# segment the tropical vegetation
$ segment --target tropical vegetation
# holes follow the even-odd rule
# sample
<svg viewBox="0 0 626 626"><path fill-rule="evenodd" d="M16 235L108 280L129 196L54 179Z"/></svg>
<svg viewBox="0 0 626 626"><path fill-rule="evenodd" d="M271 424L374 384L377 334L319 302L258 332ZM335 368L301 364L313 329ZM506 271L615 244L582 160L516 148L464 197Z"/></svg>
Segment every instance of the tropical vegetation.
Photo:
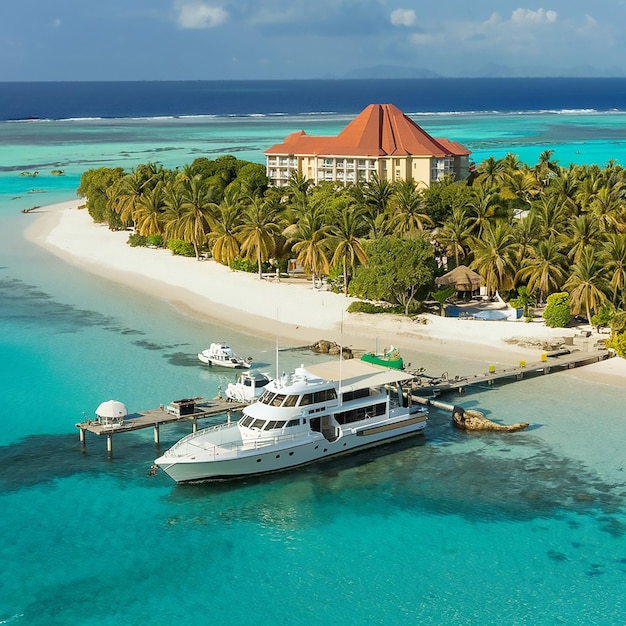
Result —
<svg viewBox="0 0 626 626"><path fill-rule="evenodd" d="M107 223L111 229L129 229L136 239L161 237L162 245L201 260L208 257L232 267L249 267L262 276L265 271L285 270L289 259L294 259L315 282L333 276L333 284L347 295L401 305L406 312L419 308L420 302L434 292L434 278L464 263L483 277L487 292L521 303L527 315L531 304L545 305L552 294L563 305L566 293L569 315L591 319L602 311L611 311L611 320L621 328L626 302L626 170L612 161L603 167L595 165L559 165L551 151L544 151L535 165L523 164L512 153L501 159L487 158L467 180L455 181L450 175L426 188L414 181L390 182L376 178L348 185L328 181L316 185L295 173L286 187L270 187L263 166L226 155L212 160L203 157L174 171L149 163L128 172L120 168L102 168L84 173L78 191L95 221ZM560 323L568 316L562 312L554 318Z"/></svg>

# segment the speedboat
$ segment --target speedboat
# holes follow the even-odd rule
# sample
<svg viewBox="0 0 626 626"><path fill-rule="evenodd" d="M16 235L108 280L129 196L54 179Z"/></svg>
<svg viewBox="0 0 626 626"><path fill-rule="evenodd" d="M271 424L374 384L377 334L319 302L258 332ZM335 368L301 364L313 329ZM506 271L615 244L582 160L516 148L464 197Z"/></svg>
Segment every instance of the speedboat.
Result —
<svg viewBox="0 0 626 626"><path fill-rule="evenodd" d="M210 347L198 353L198 359L202 362L211 366L217 366L242 369L243 368L250 368L252 359L250 357L246 360L236 355L228 344L222 342L210 343Z"/></svg>
<svg viewBox="0 0 626 626"><path fill-rule="evenodd" d="M245 371L238 376L236 383L229 383L224 392L228 400L239 402L251 402L257 399L271 380L266 374L259 372Z"/></svg>
<svg viewBox="0 0 626 626"><path fill-rule="evenodd" d="M388 350L384 349L382 353L374 352L368 352L362 355L361 359L366 362L384 366L400 370L404 369L404 362L398 349L392 346Z"/></svg>
<svg viewBox="0 0 626 626"><path fill-rule="evenodd" d="M267 384L257 401L244 408L242 417L236 422L223 424L201 430L186 436L155 460L155 464L178 483L238 478L285 470L371 447L419 433L427 425L428 409L420 404L412 405L411 394L404 394L404 384L414 377L405 372L366 363L359 360L339 360L295 369L291 375L285 374Z"/></svg>

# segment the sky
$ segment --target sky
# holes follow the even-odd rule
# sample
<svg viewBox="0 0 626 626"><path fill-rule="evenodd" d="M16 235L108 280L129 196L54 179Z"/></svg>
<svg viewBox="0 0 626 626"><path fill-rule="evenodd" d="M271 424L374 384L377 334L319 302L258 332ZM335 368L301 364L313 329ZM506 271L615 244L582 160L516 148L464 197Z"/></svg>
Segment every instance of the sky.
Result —
<svg viewBox="0 0 626 626"><path fill-rule="evenodd" d="M294 79L363 77L371 74L424 71L443 76L626 76L626 0L540 0L542 4L527 4L525 0L89 0L0 0L0 81Z"/></svg>

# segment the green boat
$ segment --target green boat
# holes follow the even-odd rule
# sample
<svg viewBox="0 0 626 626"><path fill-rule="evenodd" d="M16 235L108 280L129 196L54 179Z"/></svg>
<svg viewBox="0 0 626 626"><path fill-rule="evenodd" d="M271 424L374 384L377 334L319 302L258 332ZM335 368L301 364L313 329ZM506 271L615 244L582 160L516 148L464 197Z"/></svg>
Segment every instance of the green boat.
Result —
<svg viewBox="0 0 626 626"><path fill-rule="evenodd" d="M370 352L363 354L360 360L373 364L387 367L398 370L404 370L404 363L397 348L391 346L387 352L380 353Z"/></svg>

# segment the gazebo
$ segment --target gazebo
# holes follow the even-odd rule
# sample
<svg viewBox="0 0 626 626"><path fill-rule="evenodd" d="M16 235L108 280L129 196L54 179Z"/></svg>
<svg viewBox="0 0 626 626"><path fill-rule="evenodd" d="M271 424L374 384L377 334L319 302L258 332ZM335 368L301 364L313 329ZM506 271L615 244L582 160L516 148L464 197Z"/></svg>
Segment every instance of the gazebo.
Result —
<svg viewBox="0 0 626 626"><path fill-rule="evenodd" d="M110 425L120 425L128 414L127 407L121 402L113 400L109 400L100 404L96 410L96 416L101 424Z"/></svg>
<svg viewBox="0 0 626 626"><path fill-rule="evenodd" d="M472 293L478 290L483 283L483 278L478 274L464 265L460 265L437 279L435 281L436 286L440 287L448 285L452 285L457 292L467 292Z"/></svg>

